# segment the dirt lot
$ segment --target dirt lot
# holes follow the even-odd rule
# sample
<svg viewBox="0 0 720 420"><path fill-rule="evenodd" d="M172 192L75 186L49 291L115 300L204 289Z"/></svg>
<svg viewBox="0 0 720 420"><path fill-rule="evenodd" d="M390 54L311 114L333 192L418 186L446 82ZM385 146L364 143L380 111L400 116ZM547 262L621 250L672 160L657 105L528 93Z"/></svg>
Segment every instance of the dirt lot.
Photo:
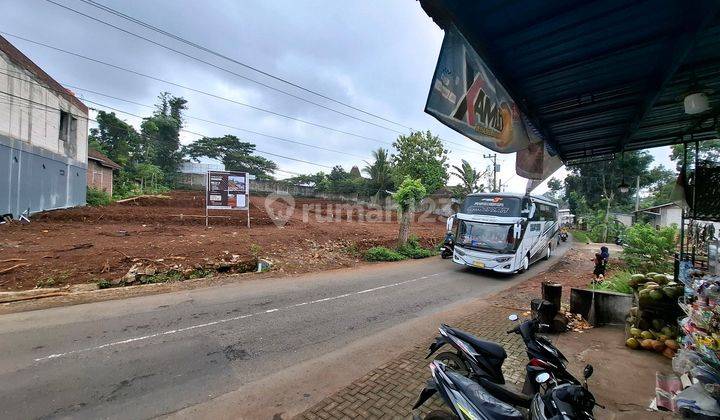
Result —
<svg viewBox="0 0 720 420"><path fill-rule="evenodd" d="M266 207L266 197L251 197L251 229L247 229L244 211L231 212L213 211L212 215L228 218L212 218L209 230L205 227L204 212L204 192L176 191L169 194L170 198L145 198L98 208L81 208L53 211L35 215L27 226L16 222L0 226L0 271L18 264L26 264L0 275L0 290L9 291L74 284L96 283L102 279L117 282L134 266L152 270L203 273L225 268L244 267L254 264L255 256L272 260L274 272L291 274L330 268L346 267L360 263L361 253L373 245L393 245L398 229L396 214L358 207L350 208L342 203L316 199L299 199L292 203L279 200ZM440 241L444 232L445 219L417 215L412 231L426 246Z"/></svg>

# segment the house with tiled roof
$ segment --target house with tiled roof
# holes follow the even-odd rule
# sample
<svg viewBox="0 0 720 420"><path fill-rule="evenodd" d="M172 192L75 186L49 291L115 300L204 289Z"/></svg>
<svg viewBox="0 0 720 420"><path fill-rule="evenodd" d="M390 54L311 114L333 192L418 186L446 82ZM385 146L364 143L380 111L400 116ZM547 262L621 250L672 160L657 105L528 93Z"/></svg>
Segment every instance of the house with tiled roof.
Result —
<svg viewBox="0 0 720 420"><path fill-rule="evenodd" d="M121 169L121 166L114 162L101 152L89 146L88 152L87 173L87 187L102 190L112 195L113 191L113 171Z"/></svg>

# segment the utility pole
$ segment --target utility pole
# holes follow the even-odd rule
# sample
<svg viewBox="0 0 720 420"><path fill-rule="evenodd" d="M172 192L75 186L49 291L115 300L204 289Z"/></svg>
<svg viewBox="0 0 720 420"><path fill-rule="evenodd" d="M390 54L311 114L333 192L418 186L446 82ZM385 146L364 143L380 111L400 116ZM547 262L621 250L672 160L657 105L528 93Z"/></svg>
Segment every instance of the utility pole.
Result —
<svg viewBox="0 0 720 420"><path fill-rule="evenodd" d="M493 163L493 185L492 192L498 192L497 183L497 174L499 171L499 167L497 164L497 154L489 154L487 155L483 155L483 158L488 159L492 159Z"/></svg>
<svg viewBox="0 0 720 420"><path fill-rule="evenodd" d="M636 183L636 198L635 209L636 215L639 210L640 196L639 197L640 185L640 176L637 176Z"/></svg>

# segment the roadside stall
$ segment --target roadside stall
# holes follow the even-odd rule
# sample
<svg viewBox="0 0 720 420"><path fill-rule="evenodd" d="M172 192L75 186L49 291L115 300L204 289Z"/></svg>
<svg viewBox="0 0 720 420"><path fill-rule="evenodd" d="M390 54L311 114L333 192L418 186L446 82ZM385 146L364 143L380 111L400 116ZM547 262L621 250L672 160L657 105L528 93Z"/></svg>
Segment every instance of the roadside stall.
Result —
<svg viewBox="0 0 720 420"><path fill-rule="evenodd" d="M720 209L720 178L716 162L704 161L698 150L703 141L718 139L720 108L720 2L705 0L687 3L679 0L578 2L554 1L478 2L470 0L419 0L424 11L446 32L426 105L426 112L470 139L500 153L516 153L516 173L528 179L528 193L561 166L588 164L623 158L624 152L680 144L685 145L686 159L679 177L676 201L685 202L680 245L674 273L636 273L632 306L627 325L628 346L657 351L672 359L678 377L658 377L656 406L690 415L720 415L720 325L717 227ZM628 186L624 179L616 190L627 192Z"/></svg>

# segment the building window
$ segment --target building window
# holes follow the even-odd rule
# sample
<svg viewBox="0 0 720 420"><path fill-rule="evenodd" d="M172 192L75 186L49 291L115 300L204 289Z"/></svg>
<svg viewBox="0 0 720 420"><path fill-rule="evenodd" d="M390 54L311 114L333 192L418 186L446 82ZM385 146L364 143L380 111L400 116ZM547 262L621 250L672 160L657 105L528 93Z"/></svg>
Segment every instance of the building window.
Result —
<svg viewBox="0 0 720 420"><path fill-rule="evenodd" d="M68 136L70 125L70 114L67 112L61 110L60 113L59 136L60 141L68 141Z"/></svg>

